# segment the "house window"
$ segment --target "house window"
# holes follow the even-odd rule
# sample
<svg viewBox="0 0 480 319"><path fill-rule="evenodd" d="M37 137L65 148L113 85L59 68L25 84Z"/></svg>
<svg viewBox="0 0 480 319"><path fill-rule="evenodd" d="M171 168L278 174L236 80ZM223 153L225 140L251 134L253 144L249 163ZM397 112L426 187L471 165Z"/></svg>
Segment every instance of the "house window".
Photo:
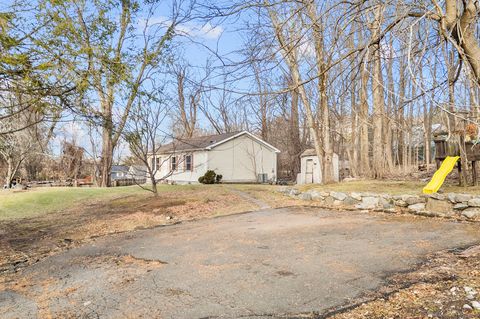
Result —
<svg viewBox="0 0 480 319"><path fill-rule="evenodd" d="M172 156L171 159L171 170L174 171L177 169L177 160L176 156Z"/></svg>
<svg viewBox="0 0 480 319"><path fill-rule="evenodd" d="M161 157L156 157L156 163L154 171L155 170L160 170L161 162Z"/></svg>
<svg viewBox="0 0 480 319"><path fill-rule="evenodd" d="M192 166L193 160L193 155L185 155L184 162L185 160L185 170L188 171L192 171L193 169L192 170L193 164Z"/></svg>

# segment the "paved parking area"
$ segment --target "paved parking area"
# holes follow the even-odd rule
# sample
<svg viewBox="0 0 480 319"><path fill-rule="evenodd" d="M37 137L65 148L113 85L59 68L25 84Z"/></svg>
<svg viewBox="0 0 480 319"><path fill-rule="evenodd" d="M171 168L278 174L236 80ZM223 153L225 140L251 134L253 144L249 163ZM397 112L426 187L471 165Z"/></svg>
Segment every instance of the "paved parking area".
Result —
<svg viewBox="0 0 480 319"><path fill-rule="evenodd" d="M250 213L197 221L101 238L95 242L48 258L24 270L0 290L0 318L67 317L84 318L272 318L301 313L320 312L345 304L367 291L377 289L393 273L409 270L424 259L427 254L444 249L467 246L480 242L480 229L479 225L407 216L379 215L354 212L334 212L316 208L296 208L270 209Z"/></svg>

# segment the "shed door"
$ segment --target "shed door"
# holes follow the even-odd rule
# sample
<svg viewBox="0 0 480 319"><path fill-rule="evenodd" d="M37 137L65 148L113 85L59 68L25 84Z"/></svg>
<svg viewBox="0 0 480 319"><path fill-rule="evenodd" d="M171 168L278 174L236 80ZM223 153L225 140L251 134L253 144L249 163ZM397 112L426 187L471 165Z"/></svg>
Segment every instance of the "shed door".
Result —
<svg viewBox="0 0 480 319"><path fill-rule="evenodd" d="M305 180L305 183L308 184L313 183L313 167L314 167L313 163L313 159L307 159L306 162Z"/></svg>

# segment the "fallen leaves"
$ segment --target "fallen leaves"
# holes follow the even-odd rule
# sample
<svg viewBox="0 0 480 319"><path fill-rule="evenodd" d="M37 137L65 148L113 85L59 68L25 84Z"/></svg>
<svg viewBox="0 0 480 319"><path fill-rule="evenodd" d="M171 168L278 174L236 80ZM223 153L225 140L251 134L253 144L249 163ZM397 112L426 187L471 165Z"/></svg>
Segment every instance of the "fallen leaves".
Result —
<svg viewBox="0 0 480 319"><path fill-rule="evenodd" d="M451 252L443 252L431 257L427 262L411 273L393 276L390 280L390 284L378 291L366 296L362 302L351 310L345 311L329 317L335 319L376 319L393 318L397 319L444 318L448 319L459 318L480 318L480 310L475 308L477 300L472 299L480 299L477 293L480 289L480 278L479 274L480 262L479 245L468 249L458 254Z"/></svg>

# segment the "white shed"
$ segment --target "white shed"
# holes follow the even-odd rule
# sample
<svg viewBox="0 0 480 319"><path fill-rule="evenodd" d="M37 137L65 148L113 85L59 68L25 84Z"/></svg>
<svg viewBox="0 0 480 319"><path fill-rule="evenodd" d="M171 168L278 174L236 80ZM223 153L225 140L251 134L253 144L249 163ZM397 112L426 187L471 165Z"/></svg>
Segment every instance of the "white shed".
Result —
<svg viewBox="0 0 480 319"><path fill-rule="evenodd" d="M297 184L320 184L323 182L321 166L321 162L316 153L315 149L306 149L301 155L301 171L297 177ZM334 180L337 182L339 181L339 159L338 155L334 152L333 157Z"/></svg>

